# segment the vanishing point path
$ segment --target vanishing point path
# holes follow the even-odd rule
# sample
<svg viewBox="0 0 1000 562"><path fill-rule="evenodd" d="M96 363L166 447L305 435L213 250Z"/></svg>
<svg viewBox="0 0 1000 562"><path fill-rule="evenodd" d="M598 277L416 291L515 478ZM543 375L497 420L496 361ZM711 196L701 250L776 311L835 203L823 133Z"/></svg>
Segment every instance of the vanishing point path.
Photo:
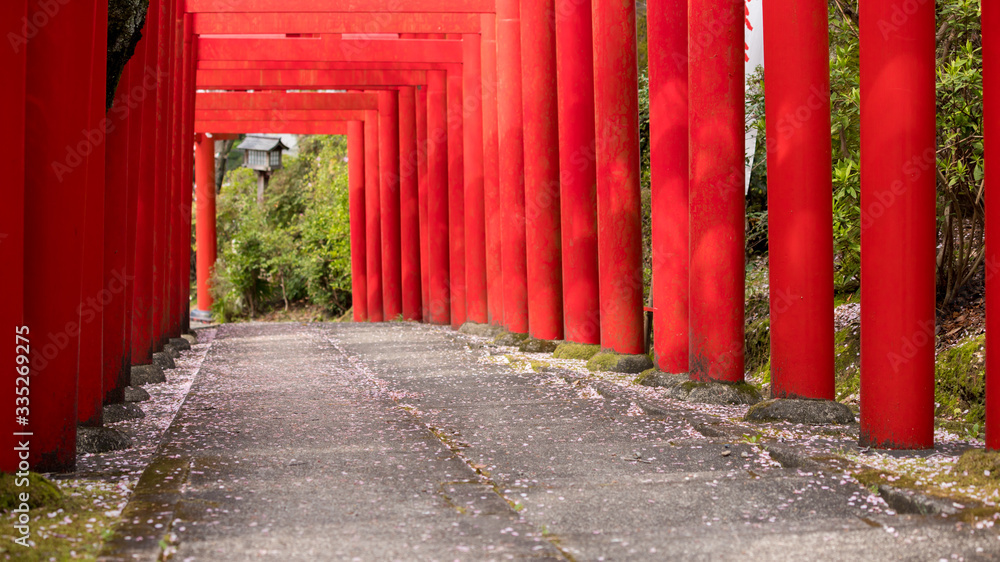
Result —
<svg viewBox="0 0 1000 562"><path fill-rule="evenodd" d="M709 417L678 405L649 414L625 397L604 396L553 373L526 373L481 360L488 354L465 336L423 325L393 324L245 324L221 326L189 393L124 514L135 533L119 545L122 558L157 560L164 548L178 561L309 560L886 560L997 559L1000 543L996 530L973 530L955 518L895 514L858 483L833 473L782 467L751 445L720 432L698 431Z"/></svg>

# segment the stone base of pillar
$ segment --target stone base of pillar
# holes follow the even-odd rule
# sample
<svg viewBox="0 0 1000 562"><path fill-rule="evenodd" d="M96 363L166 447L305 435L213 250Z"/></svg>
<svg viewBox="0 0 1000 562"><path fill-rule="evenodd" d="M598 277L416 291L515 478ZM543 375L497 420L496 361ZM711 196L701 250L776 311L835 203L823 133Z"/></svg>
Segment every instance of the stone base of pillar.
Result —
<svg viewBox="0 0 1000 562"><path fill-rule="evenodd" d="M508 347L517 347L524 341L528 339L528 335L525 333L509 332L501 332L493 341L493 345Z"/></svg>
<svg viewBox="0 0 1000 562"><path fill-rule="evenodd" d="M182 337L172 338L168 341L168 344L181 351L190 350L191 348L191 343L186 339Z"/></svg>
<svg viewBox="0 0 1000 562"><path fill-rule="evenodd" d="M486 324L481 324L474 322L466 322L460 327L458 331L463 334L484 337L495 337L504 332L503 327Z"/></svg>
<svg viewBox="0 0 1000 562"><path fill-rule="evenodd" d="M759 390L755 387L745 382L734 383L711 381L693 381L688 374L669 374L653 369L649 369L641 374L635 381L640 385L667 389L667 396L682 401L718 405L754 405L762 400Z"/></svg>
<svg viewBox="0 0 1000 562"><path fill-rule="evenodd" d="M594 356L587 362L587 369L595 372L602 371L606 371L630 374L638 374L654 367L653 363L649 356L641 354L635 355L619 354L609 350L604 350Z"/></svg>
<svg viewBox="0 0 1000 562"><path fill-rule="evenodd" d="M556 359L571 359L588 361L596 355L601 352L601 347L596 344L586 344L570 342L561 343L554 351L553 356Z"/></svg>
<svg viewBox="0 0 1000 562"><path fill-rule="evenodd" d="M77 427L77 454L95 454L127 449L133 446L131 439L125 434L119 430L108 428Z"/></svg>
<svg viewBox="0 0 1000 562"><path fill-rule="evenodd" d="M538 339L529 337L529 338L520 343L518 347L519 351L527 353L553 353L562 342L558 341Z"/></svg>
<svg viewBox="0 0 1000 562"><path fill-rule="evenodd" d="M814 425L837 424L841 425L855 423L856 417L853 411L847 405L828 400L769 399L752 406L745 416L745 421L768 422L787 421L793 423Z"/></svg>
<svg viewBox="0 0 1000 562"><path fill-rule="evenodd" d="M158 366L163 370L176 368L176 364L174 363L173 359L170 355L165 352L157 352L153 354L153 364Z"/></svg>
<svg viewBox="0 0 1000 562"><path fill-rule="evenodd" d="M144 418L145 414L141 408L136 404L127 402L123 404L111 404L104 407L103 412L103 419L105 424L108 424L131 420Z"/></svg>
<svg viewBox="0 0 1000 562"><path fill-rule="evenodd" d="M147 391L137 386L129 386L124 388L124 398L125 402L131 403L148 401L152 398Z"/></svg>
<svg viewBox="0 0 1000 562"><path fill-rule="evenodd" d="M162 369L157 365L154 364L150 365L132 366L130 376L130 386L142 386L148 384L154 384L166 382L166 378Z"/></svg>

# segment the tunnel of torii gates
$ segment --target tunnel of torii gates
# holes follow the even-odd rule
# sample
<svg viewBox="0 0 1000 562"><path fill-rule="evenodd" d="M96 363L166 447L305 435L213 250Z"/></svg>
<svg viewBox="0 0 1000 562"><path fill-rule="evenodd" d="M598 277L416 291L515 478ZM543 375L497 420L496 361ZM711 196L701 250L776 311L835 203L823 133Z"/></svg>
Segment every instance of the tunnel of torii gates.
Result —
<svg viewBox="0 0 1000 562"><path fill-rule="evenodd" d="M153 351L188 330L192 192L197 183L198 308L210 306L206 279L215 254L213 141L225 135L254 132L347 135L355 321L406 318L457 327L466 321L495 324L533 337L596 344L623 354L644 353L636 16L632 0L369 0L151 0L143 36L126 68L110 111L105 110L107 1L6 0L0 11L12 49L1 49L4 173L0 236L3 327L15 332L2 354L13 375L6 380L1 470L72 471L77 425L102 426L102 405L121 402L131 366L150 364ZM658 368L698 380L741 381L744 377L744 2L739 0L648 0L654 351ZM862 274L861 443L882 448L933 447L935 306L935 4L907 2L902 23L892 0L868 0L861 5ZM834 398L833 276L827 8L824 0L770 0L764 4L768 137L772 395L827 400ZM1000 279L1000 199L987 196L987 448L1000 448L1000 338ZM987 192L999 189L1000 152L991 146L1000 133L1000 34L983 34ZM1000 5L983 2L983 27L1000 25Z"/></svg>

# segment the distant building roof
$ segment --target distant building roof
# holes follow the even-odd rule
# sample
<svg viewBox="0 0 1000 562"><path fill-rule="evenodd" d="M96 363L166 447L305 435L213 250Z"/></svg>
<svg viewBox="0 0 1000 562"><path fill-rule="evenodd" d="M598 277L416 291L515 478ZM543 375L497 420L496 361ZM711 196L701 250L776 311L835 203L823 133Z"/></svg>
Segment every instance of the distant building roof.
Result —
<svg viewBox="0 0 1000 562"><path fill-rule="evenodd" d="M246 136L238 148L240 150L252 150L269 152L274 150L279 147L283 150L288 150L288 147L282 143L281 139L277 137L253 136Z"/></svg>

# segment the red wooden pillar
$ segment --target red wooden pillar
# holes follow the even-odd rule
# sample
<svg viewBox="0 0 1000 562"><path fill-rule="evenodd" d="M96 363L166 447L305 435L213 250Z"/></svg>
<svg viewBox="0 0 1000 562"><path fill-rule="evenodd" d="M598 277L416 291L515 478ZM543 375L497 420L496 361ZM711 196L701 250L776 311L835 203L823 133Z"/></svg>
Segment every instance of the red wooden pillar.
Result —
<svg viewBox="0 0 1000 562"><path fill-rule="evenodd" d="M215 139L206 133L199 133L196 138L196 151L195 155L197 215L196 225L197 263L197 318L209 320L211 317L211 310L214 300L211 293L210 280L217 257L215 160Z"/></svg>
<svg viewBox="0 0 1000 562"><path fill-rule="evenodd" d="M487 324L486 225L484 191L484 137L482 71L482 50L480 34L464 34L463 39L463 89L464 143L463 147L465 192L464 209L466 306L467 320L481 324Z"/></svg>
<svg viewBox="0 0 1000 562"><path fill-rule="evenodd" d="M167 220L170 203L169 173L172 161L170 157L171 140L170 135L172 123L171 112L173 75L171 71L173 23L172 13L174 5L173 0L163 0L159 6L159 25L157 67L164 73L158 89L157 104L156 169L154 189L154 202L153 272L151 333L153 352L161 350L165 340L165 325L168 307L165 301L168 262L167 255L169 245L168 238L169 228Z"/></svg>
<svg viewBox="0 0 1000 562"><path fill-rule="evenodd" d="M481 19L481 47L483 122L483 183L485 215L485 238L488 318L491 324L501 325L503 321L503 312L502 243L501 234L503 213L498 211L501 207L499 176L499 146L497 104L498 99L497 84L497 67L496 14L482 14Z"/></svg>
<svg viewBox="0 0 1000 562"><path fill-rule="evenodd" d="M654 348L657 368L667 373L687 373L689 358L688 293L689 278L688 185L688 115L687 14L688 0L660 0L648 4L649 77L650 85L650 125L653 276L652 280Z"/></svg>
<svg viewBox="0 0 1000 562"><path fill-rule="evenodd" d="M528 284L529 334L536 338L550 340L563 339L562 263L560 225L560 194L558 130L558 110L554 0L521 0L522 70L524 145L526 253Z"/></svg>
<svg viewBox="0 0 1000 562"><path fill-rule="evenodd" d="M94 147L81 132L89 130L92 48L94 44L96 1L63 4L57 17L48 16L38 0L28 2L28 21L45 18L46 25L37 25L28 45L26 28L16 26L23 34L27 60L25 120L27 133L25 145L24 254L27 258L24 265L24 324L30 330L30 376L34 381L27 424L19 429L31 433L30 468L40 471L70 471L75 465L76 452L78 348L82 318L80 306L87 184L87 161ZM72 90L83 95L65 95Z"/></svg>
<svg viewBox="0 0 1000 562"><path fill-rule="evenodd" d="M828 16L824 0L794 0L786 3L765 3L763 9L767 91L768 186L770 277L771 390L773 397L834 400L833 260L831 143L830 132Z"/></svg>
<svg viewBox="0 0 1000 562"><path fill-rule="evenodd" d="M464 216L465 193L464 170L464 105L463 75L461 69L453 68L447 71L448 171L448 188L450 259L450 286L451 326L457 329L467 320L466 299L467 295L465 275L466 269L465 259L466 249Z"/></svg>
<svg viewBox="0 0 1000 562"><path fill-rule="evenodd" d="M936 189L935 8L933 3L915 3L904 22L887 32L883 22L898 21L898 5L888 0L869 0L861 4L861 176L862 257L861 338L861 444L884 448L931 448L934 443L934 390L936 225Z"/></svg>
<svg viewBox="0 0 1000 562"><path fill-rule="evenodd" d="M129 384L127 357L125 350L127 343L125 328L128 231L130 219L128 215L129 159L130 117L128 107L132 65L126 65L120 81L113 105L108 114L106 162L106 186L104 214L106 218L104 242L104 287L109 293L109 300L104 309L103 342L103 404L124 402L124 387Z"/></svg>
<svg viewBox="0 0 1000 562"><path fill-rule="evenodd" d="M187 205L191 188L191 178L186 168L187 162L193 164L188 153L193 152L194 136L186 137L187 121L187 65L189 54L190 41L185 23L188 18L185 14L183 5L179 1L175 17L175 58L173 66L175 74L174 86L174 132L172 146L174 165L171 185L173 204L169 211L170 235L170 258L168 287L170 311L168 337L180 337L183 309L188 300L189 288L188 283L182 283L181 271L186 269L183 259L185 254L184 247L190 245L190 210Z"/></svg>
<svg viewBox="0 0 1000 562"><path fill-rule="evenodd" d="M379 112L375 110L367 110L365 121L365 193L366 203L365 222L366 226L367 294L369 320L373 322L382 322L385 318L383 304L383 296L380 197Z"/></svg>
<svg viewBox="0 0 1000 562"><path fill-rule="evenodd" d="M182 204L182 215L179 242L181 250L178 286L180 289L178 297L180 320L180 333L190 333L190 314L191 310L190 297L191 273L191 237L192 209L193 205L195 117L197 57L197 43L194 39L193 28L193 15L186 13L184 25L185 48L184 53L184 86L181 92L184 98L183 109L183 127L180 144L182 157L181 167L183 174L181 186Z"/></svg>
<svg viewBox="0 0 1000 562"><path fill-rule="evenodd" d="M400 254L400 214L399 105L399 95L397 90L383 90L378 92L379 117L380 205L382 244L382 281L384 314L386 320L394 320L402 314L401 267Z"/></svg>
<svg viewBox="0 0 1000 562"><path fill-rule="evenodd" d="M744 281L745 143L743 61L744 5L736 0L690 0L689 5L689 115L690 169L689 188L690 222L689 319L690 333L689 368L693 379L731 381L741 381L744 377ZM713 40L706 40L706 29L719 30L711 33Z"/></svg>
<svg viewBox="0 0 1000 562"><path fill-rule="evenodd" d="M7 131L0 139L0 152L3 156L6 180L0 186L0 195L5 203L0 208L0 224L4 225L0 240L0 263L5 264L5 274L0 277L0 291L5 297L0 303L0 323L11 343L0 354L8 370L8 382L0 392L5 404L15 404L19 375L31 371L19 363L18 356L25 355L30 362L32 355L16 348L17 343L32 343L31 327L25 327L25 220L25 118L26 42L19 41L0 51L0 67L5 69L6 86L0 90L0 115ZM0 471L11 473L17 472L20 459L14 449L17 445L15 433L28 430L16 424L16 416L8 415L0 424L0 446L5 451L0 457ZM28 0L16 0L0 4L0 22L4 29L22 31L23 22L27 15ZM16 340L19 334L28 342Z"/></svg>
<svg viewBox="0 0 1000 562"><path fill-rule="evenodd" d="M504 325L511 332L528 333L527 278L525 236L524 149L521 62L521 48L519 0L497 0L498 102L499 152L501 212L503 216L502 233L502 258Z"/></svg>
<svg viewBox="0 0 1000 562"><path fill-rule="evenodd" d="M638 124L638 82L635 3L628 0L593 0L595 107L596 111L598 230L598 245L599 249L602 346L620 353L629 354L643 354L643 291L639 178L640 172Z"/></svg>
<svg viewBox="0 0 1000 562"><path fill-rule="evenodd" d="M160 257L162 268L160 280L161 310L159 325L160 335L158 349L161 349L169 337L173 318L172 291L173 270L175 266L173 255L176 232L174 222L177 192L175 174L179 167L177 163L177 123L175 105L178 98L176 89L179 84L176 61L176 0L171 0L168 7L166 68L169 75L166 104L164 111L166 127L164 141L163 198L158 212L162 214L162 230L163 238Z"/></svg>
<svg viewBox="0 0 1000 562"><path fill-rule="evenodd" d="M427 208L429 275L429 310L431 324L450 324L451 309L449 238L449 191L447 97L447 85L446 70L433 70L427 72L428 86L428 117L427 121L428 155L428 175Z"/></svg>
<svg viewBox="0 0 1000 562"><path fill-rule="evenodd" d="M161 167L162 197L157 208L157 218L160 222L160 229L158 233L161 237L157 256L159 268L157 272L159 276L155 289L160 299L159 317L154 320L154 330L157 334L156 349L161 351L169 336L170 306L170 269L172 260L170 254L173 247L171 240L171 220L175 204L173 173L176 169L176 162L174 156L175 141L174 130L176 124L174 111L176 72L174 67L175 13L176 0L166 2L166 27L161 38L164 42L163 67L167 73L164 89L165 97L162 115L164 119L161 146L162 154Z"/></svg>
<svg viewBox="0 0 1000 562"><path fill-rule="evenodd" d="M983 34L984 123L986 182L986 262L987 272L986 281L987 361L986 384L986 448L992 450L1000 450L1000 276L1000 197L991 194L1000 194L1000 105L997 100L1000 95L1000 34ZM1000 24L1000 7L994 2L982 4L982 29L997 29Z"/></svg>
<svg viewBox="0 0 1000 562"><path fill-rule="evenodd" d="M185 47L183 6L181 0L175 0L173 7L171 55L170 65L172 74L171 129L169 140L170 162L168 187L170 195L170 205L167 210L168 244L165 291L166 313L164 331L164 339L180 336L180 291L179 280L181 265L182 246L180 237L184 215L184 197L181 189L185 176L183 164L186 160L182 144L184 125L184 104L183 100L184 74L184 55ZM183 144L190 148L190 142Z"/></svg>
<svg viewBox="0 0 1000 562"><path fill-rule="evenodd" d="M189 281L183 277L186 271L190 276L189 265L183 261L186 256L190 263L191 233L191 212L195 141L195 131L188 131L190 77L188 71L190 66L192 42L190 24L190 15L179 13L181 21L180 54L180 74L178 78L180 94L177 141L177 168L175 185L176 201L171 213L174 217L171 235L171 258L175 264L170 268L170 308L171 312L170 337L180 337L191 290Z"/></svg>
<svg viewBox="0 0 1000 562"><path fill-rule="evenodd" d="M145 99L142 105L142 126L140 142L139 171L137 196L136 229L134 259L134 288L132 302L131 360L133 365L146 365L152 362L153 335L152 330L153 282L155 222L155 195L159 98L161 94L160 85L163 79L163 73L157 63L159 47L159 0L151 0L141 42L145 42L145 63L140 86Z"/></svg>
<svg viewBox="0 0 1000 562"><path fill-rule="evenodd" d="M416 91L416 121L418 156L418 191L420 251L421 301L421 318L425 321L429 321L430 317L429 308L429 276L427 203L428 181L427 94L426 84Z"/></svg>
<svg viewBox="0 0 1000 562"><path fill-rule="evenodd" d="M367 294L367 252L365 232L365 121L352 121L348 123L349 203L351 242L351 257L353 316L354 322L365 322L369 320Z"/></svg>
<svg viewBox="0 0 1000 562"><path fill-rule="evenodd" d="M561 190L560 194L562 253L565 340L587 344L601 344L597 220L596 166L593 46L591 0L584 0L557 7L555 26L558 56L557 60L559 149Z"/></svg>
<svg viewBox="0 0 1000 562"><path fill-rule="evenodd" d="M134 298L136 287L136 254L137 220L139 193L141 182L141 157L145 108L148 104L149 91L142 85L147 73L146 56L148 41L144 34L137 43L133 56L127 64L128 72L128 98L127 110L128 114L129 138L127 159L128 183L126 207L125 289L124 298L124 345L121 378L128 383L130 379L130 368L132 364L132 350L135 343L133 335L133 321L135 317Z"/></svg>
<svg viewBox="0 0 1000 562"><path fill-rule="evenodd" d="M419 204L418 150L416 116L416 87L408 86L399 89L399 155L400 177L399 184L402 311L404 320L422 320L420 255Z"/></svg>
<svg viewBox="0 0 1000 562"><path fill-rule="evenodd" d="M78 387L78 422L83 425L95 427L101 426L104 395L103 329L105 308L112 298L111 292L104 286L105 270L104 258L105 212L105 155L107 146L106 103L107 6L97 2L93 16L94 34L91 46L90 77L88 84L88 118L85 136L88 147L85 166L86 190L84 240L80 297L81 312ZM114 222L114 217L107 218Z"/></svg>

